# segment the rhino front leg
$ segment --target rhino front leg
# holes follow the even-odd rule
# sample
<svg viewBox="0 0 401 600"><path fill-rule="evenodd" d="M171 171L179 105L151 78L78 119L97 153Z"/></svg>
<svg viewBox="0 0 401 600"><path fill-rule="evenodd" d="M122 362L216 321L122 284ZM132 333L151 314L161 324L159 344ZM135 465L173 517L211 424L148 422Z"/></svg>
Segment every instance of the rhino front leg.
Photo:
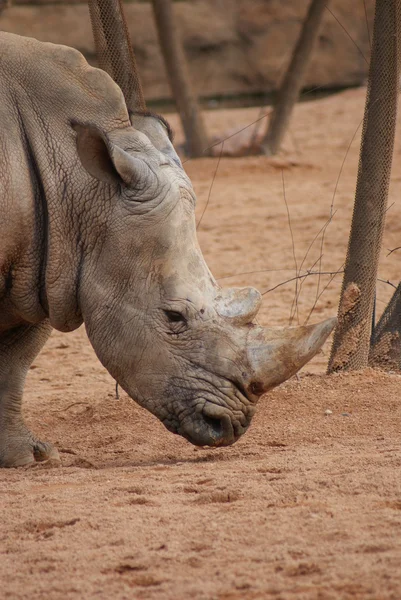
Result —
<svg viewBox="0 0 401 600"><path fill-rule="evenodd" d="M0 467L18 467L49 459L59 460L58 451L50 444L37 440L25 425L21 412L23 390L27 372L32 362L41 349L48 338L52 329L49 323L46 321L37 325L21 326L0 334Z"/></svg>

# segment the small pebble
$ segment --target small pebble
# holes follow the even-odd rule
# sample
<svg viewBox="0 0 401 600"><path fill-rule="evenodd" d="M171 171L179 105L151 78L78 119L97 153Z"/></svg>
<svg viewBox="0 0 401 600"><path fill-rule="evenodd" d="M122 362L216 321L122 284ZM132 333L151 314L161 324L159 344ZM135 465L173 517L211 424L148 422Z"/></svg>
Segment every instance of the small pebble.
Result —
<svg viewBox="0 0 401 600"><path fill-rule="evenodd" d="M344 412L340 414L343 415L341 416L347 417L351 416L350 413Z"/></svg>
<svg viewBox="0 0 401 600"><path fill-rule="evenodd" d="M332 414L332 411L330 409L326 409L324 414L327 415L327 416Z"/></svg>

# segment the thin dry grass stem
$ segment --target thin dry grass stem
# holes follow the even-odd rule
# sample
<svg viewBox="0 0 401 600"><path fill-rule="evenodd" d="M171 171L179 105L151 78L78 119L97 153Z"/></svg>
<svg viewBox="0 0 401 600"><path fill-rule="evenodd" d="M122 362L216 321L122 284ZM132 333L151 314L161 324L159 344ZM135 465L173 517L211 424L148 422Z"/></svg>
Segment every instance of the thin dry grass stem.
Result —
<svg viewBox="0 0 401 600"><path fill-rule="evenodd" d="M299 272L301 272L304 263L312 247L319 236L322 233L320 248L320 255L318 260L319 264L319 273L321 272L324 244L326 231L333 219L337 211L334 211L334 204L339 182L341 177L346 160L353 142L363 122L363 118L362 118L351 139L347 147L347 149L342 162L340 168L336 181L331 202L329 216L326 222L319 231L309 246L300 267ZM312 312L316 305L318 300L321 296L320 291L320 286L321 278L319 274L318 278L316 294L314 304L312 308ZM299 287L298 296L296 300L298 305L304 279L302 280ZM309 319L311 314L310 312L307 319Z"/></svg>
<svg viewBox="0 0 401 600"><path fill-rule="evenodd" d="M301 272L304 264L312 247L317 239L318 239L320 234L322 234L322 239L320 244L319 271L321 270L322 266L321 262L323 255L324 242L327 229L334 217L337 211L334 211L334 203L339 183L347 157L357 133L363 122L362 118L349 143L343 159L341 165L334 188L333 195L331 200L329 217L326 222L313 239L308 248L300 266L299 271ZM320 276L318 279L316 291L315 304L319 296L320 282ZM299 288L297 303L299 302L299 297L302 289L303 281L302 281Z"/></svg>
<svg viewBox="0 0 401 600"><path fill-rule="evenodd" d="M321 258L323 255L324 238L328 226L332 220L337 211L333 212L335 198L337 191L340 178L349 152L353 142L363 122L363 118L362 118L352 137L348 146L342 162L338 176L336 182L334 190L331 204L330 209L330 216L327 222L327 226L324 226L323 231L321 245ZM321 293L319 293L320 285L320 275L317 284L317 290L315 300L311 310L305 322L307 323L314 310L316 306L318 301L323 293L334 278L334 276L323 289ZM394 204L394 202L385 210L386 214ZM321 268L321 261L319 264L319 271ZM400 247L396 249L401 249Z"/></svg>
<svg viewBox="0 0 401 600"><path fill-rule="evenodd" d="M338 176L336 180L336 181L330 208L330 216L332 215L334 207L335 197L337 192L338 186L347 157L354 140L363 122L363 118L362 118L359 123L349 143L340 168Z"/></svg>
<svg viewBox="0 0 401 600"><path fill-rule="evenodd" d="M361 49L345 28L338 19L332 11L327 5L326 8L328 12L329 12L343 30L348 37L357 49L367 64L369 64L368 61L363 53Z"/></svg>
<svg viewBox="0 0 401 600"><path fill-rule="evenodd" d="M317 304L317 303L323 294L328 288L331 283L338 274L343 274L344 270L345 262L344 262L338 271L332 273L330 278L328 282L321 291L319 295L317 296L313 305L304 323L305 326L308 322ZM320 272L320 275L330 274L328 273Z"/></svg>
<svg viewBox="0 0 401 600"><path fill-rule="evenodd" d="M319 261L321 260L321 256L319 256L309 269L307 269L308 272L312 271L316 266Z"/></svg>
<svg viewBox="0 0 401 600"><path fill-rule="evenodd" d="M387 284L391 286L396 289L397 289L397 286L388 280L384 280L380 278L377 278L377 281Z"/></svg>
<svg viewBox="0 0 401 600"><path fill-rule="evenodd" d="M265 268L267 269L249 271L227 275L216 278L216 282L221 280L235 277L239 277L243 275L256 274L271 272L291 271L294 269L290 268Z"/></svg>
<svg viewBox="0 0 401 600"><path fill-rule="evenodd" d="M311 249L318 238L322 232L329 224L334 217L337 211L335 211L329 218L321 228L315 236L309 246L302 260L301 264L299 268L299 272L301 272L304 264L305 263ZM309 270L313 269L320 260L320 266L323 255L321 253L320 255L313 265ZM300 295L301 293L304 280L302 280L299 287L298 292L298 296L297 301L299 302Z"/></svg>
<svg viewBox="0 0 401 600"><path fill-rule="evenodd" d="M262 293L262 296L275 290L282 286L292 282L298 279L298 280L306 278L310 276L319 275L331 275L335 276L340 273L344 271L340 271L332 272L333 271L321 272L317 271L313 272L307 272L304 274L298 275L295 277L291 278L272 287ZM324 289L322 292L323 293Z"/></svg>
<svg viewBox="0 0 401 600"><path fill-rule="evenodd" d="M397 289L397 285L388 280L384 280L380 278L377 278L377 281L387 284L391 286L395 289ZM337 271L339 272L335 273L326 286L325 286L320 294L318 300L324 292L328 287L336 275L340 273L343 273L343 271ZM315 307L315 305L314 305L306 320L304 324L308 324L307 323ZM376 300L382 303L386 303L385 302L377 298L376 299ZM345 263L344 262L341 268L343 269Z"/></svg>
<svg viewBox="0 0 401 600"><path fill-rule="evenodd" d="M322 256L319 256L316 260L307 271L307 272L311 272L321 260ZM298 296L297 301L299 304L299 300L302 289L303 284L305 281L305 279L302 279L300 282L298 290ZM301 273L302 269L301 266L299 269L299 273Z"/></svg>
<svg viewBox="0 0 401 600"><path fill-rule="evenodd" d="M370 51L371 49L371 37L370 33L368 17L367 13L366 2L367 1L363 0L365 16L366 27L368 36Z"/></svg>
<svg viewBox="0 0 401 600"><path fill-rule="evenodd" d="M298 281L297 277L298 273L298 266L296 257L294 236L292 227L291 218L290 212L286 196L284 172L282 168L281 172L282 180L283 198L285 203L287 214L288 222L291 238L293 258L294 259L295 271L296 278L295 279L295 291L294 300L290 312L289 324L291 325L292 320L291 316L294 303L295 301L295 312L297 316L297 320L299 320L298 307L297 299L298 295Z"/></svg>
<svg viewBox="0 0 401 600"><path fill-rule="evenodd" d="M397 247L393 249L386 249L388 250L388 254L385 256L387 257L391 255L392 253L397 251L401 249L401 246L400 246L398 247Z"/></svg>
<svg viewBox="0 0 401 600"><path fill-rule="evenodd" d="M386 209L385 213L386 213L395 205L395 201L391 203Z"/></svg>
<svg viewBox="0 0 401 600"><path fill-rule="evenodd" d="M330 209L329 217L327 223L323 228L320 249L320 253L321 257L323 256L324 244L326 231L334 216L334 204L336 195L338 188L339 181L341 177L345 163L351 147L358 132L363 122L363 117L357 127L347 147L337 178L335 185L331 202ZM318 278L315 299L313 307L315 307L317 302L320 297L319 293L320 289L320 284L321 280L319 276ZM320 260L319 267L321 271L322 265Z"/></svg>
<svg viewBox="0 0 401 600"><path fill-rule="evenodd" d="M204 208L196 227L196 230L198 230L204 215L209 204L213 187L222 156L224 145L224 140L221 144L221 148L216 167L212 180L209 190L207 201Z"/></svg>

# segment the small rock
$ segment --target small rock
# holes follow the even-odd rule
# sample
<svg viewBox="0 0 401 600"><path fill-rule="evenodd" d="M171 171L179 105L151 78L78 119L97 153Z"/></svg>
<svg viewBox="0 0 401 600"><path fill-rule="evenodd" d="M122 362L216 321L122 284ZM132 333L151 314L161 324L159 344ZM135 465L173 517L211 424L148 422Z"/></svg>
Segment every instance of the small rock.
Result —
<svg viewBox="0 0 401 600"><path fill-rule="evenodd" d="M332 413L333 412L329 409L326 409L324 414L327 416L331 415Z"/></svg>
<svg viewBox="0 0 401 600"><path fill-rule="evenodd" d="M351 416L350 413L344 412L340 414L343 415L341 416L347 417Z"/></svg>

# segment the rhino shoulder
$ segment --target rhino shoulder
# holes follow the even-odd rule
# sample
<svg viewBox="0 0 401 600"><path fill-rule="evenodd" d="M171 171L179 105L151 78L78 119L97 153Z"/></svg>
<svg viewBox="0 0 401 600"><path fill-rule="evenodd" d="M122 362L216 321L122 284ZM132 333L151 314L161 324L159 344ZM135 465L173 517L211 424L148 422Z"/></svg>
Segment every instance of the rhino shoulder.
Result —
<svg viewBox="0 0 401 600"><path fill-rule="evenodd" d="M74 108L85 116L91 114L101 114L112 126L114 120L120 126L130 124L129 118L123 94L117 85L107 73L88 64L84 56L77 50L73 48L48 42L42 42L34 39L0 31L0 70L2 74L9 75L20 84L32 95L41 100L42 106L48 106L50 111L54 107L60 110L60 102L54 102L55 95L70 112L74 113Z"/></svg>

